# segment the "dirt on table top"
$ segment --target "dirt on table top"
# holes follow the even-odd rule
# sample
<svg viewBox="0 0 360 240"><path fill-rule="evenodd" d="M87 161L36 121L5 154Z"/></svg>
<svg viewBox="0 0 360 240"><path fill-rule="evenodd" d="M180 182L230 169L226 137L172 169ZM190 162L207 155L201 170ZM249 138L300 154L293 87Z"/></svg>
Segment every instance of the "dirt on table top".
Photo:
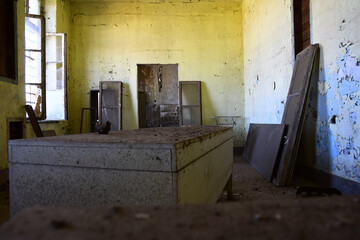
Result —
<svg viewBox="0 0 360 240"><path fill-rule="evenodd" d="M232 129L228 127L210 126L186 126L182 127L174 127L144 128L131 130L115 131L111 131L107 134L100 134L96 133L68 135L38 138L33 138L29 141L35 142L47 141L52 142L77 142L86 143L90 142L101 143L156 143L163 144L172 143L170 144L181 142L192 139L196 139L200 138L205 139ZM30 139L22 140L13 140L17 142L28 141L30 140Z"/></svg>

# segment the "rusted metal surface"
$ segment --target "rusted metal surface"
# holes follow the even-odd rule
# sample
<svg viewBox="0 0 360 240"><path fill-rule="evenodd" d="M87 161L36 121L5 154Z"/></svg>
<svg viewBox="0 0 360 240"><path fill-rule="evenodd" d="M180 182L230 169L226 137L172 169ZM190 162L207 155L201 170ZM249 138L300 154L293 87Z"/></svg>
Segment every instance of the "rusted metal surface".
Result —
<svg viewBox="0 0 360 240"><path fill-rule="evenodd" d="M142 65L142 64L138 66L138 97L140 101L138 102L139 118L139 127L179 126L178 107L178 64L152 64Z"/></svg>
<svg viewBox="0 0 360 240"><path fill-rule="evenodd" d="M247 138L246 144L243 155L242 155L244 159L248 161L269 181L271 181L276 161L278 157L284 134L285 124L250 124L249 132Z"/></svg>
<svg viewBox="0 0 360 240"><path fill-rule="evenodd" d="M163 127L174 127L179 125L179 113L178 115L179 109L178 111L179 108L177 104L161 104L160 107L160 126Z"/></svg>
<svg viewBox="0 0 360 240"><path fill-rule="evenodd" d="M302 131L306 106L306 102L308 98L311 79L314 65L316 60L319 56L318 52L319 48L319 44L313 44L308 47L297 55L293 73L282 120L282 124L288 125L288 129L286 133L288 140L284 146L278 166L275 173L274 183L280 186L287 185L291 182L299 145L301 133Z"/></svg>
<svg viewBox="0 0 360 240"><path fill-rule="evenodd" d="M146 126L146 96L145 92L138 92L138 124L139 128L145 128Z"/></svg>

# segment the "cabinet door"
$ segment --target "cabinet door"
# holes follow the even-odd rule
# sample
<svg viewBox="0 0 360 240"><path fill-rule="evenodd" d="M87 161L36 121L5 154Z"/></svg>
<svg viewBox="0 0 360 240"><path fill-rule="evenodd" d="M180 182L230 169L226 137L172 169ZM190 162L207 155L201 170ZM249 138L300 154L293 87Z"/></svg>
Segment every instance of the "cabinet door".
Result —
<svg viewBox="0 0 360 240"><path fill-rule="evenodd" d="M100 124L103 125L108 121L111 122L111 130L114 131L122 130L122 81L101 81L100 84Z"/></svg>
<svg viewBox="0 0 360 240"><path fill-rule="evenodd" d="M139 128L146 127L170 127L179 126L179 113L178 80L178 64L148 64L144 65L140 64L138 66L138 106Z"/></svg>
<svg viewBox="0 0 360 240"><path fill-rule="evenodd" d="M180 116L180 125L202 125L202 115L201 92L201 81L179 81L179 94Z"/></svg>

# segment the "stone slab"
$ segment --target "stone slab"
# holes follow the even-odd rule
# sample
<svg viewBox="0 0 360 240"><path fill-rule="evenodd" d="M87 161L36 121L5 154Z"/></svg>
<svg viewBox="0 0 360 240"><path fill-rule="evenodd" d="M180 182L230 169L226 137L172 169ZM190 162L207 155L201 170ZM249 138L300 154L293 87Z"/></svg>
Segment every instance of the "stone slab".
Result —
<svg viewBox="0 0 360 240"><path fill-rule="evenodd" d="M112 133L107 135L91 134L72 135L9 141L10 198L10 210L13 215L25 208L36 205L65 206L81 206L148 205L216 202L232 173L233 158L232 153L232 128L202 126L201 127L161 128L130 130Z"/></svg>

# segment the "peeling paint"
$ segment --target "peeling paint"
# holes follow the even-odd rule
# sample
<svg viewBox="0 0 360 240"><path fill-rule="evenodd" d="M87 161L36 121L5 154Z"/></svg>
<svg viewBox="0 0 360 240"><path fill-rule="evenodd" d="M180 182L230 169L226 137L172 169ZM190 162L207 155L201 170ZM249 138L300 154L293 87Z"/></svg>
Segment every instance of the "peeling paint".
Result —
<svg viewBox="0 0 360 240"><path fill-rule="evenodd" d="M284 0L282 5L277 1L244 0L242 5L243 9L243 25L244 63L245 89L249 89L245 93L245 117L251 121L246 123L247 127L250 122L255 123L277 123L281 122L284 106L283 100L286 99L291 79L292 71L292 40L291 23L292 21L291 0Z"/></svg>
<svg viewBox="0 0 360 240"><path fill-rule="evenodd" d="M320 54L320 62L318 80L311 88L310 97L304 128L303 141L304 145L302 162L310 166L353 181L360 182L360 161L359 157L360 149L360 122L358 118L360 111L360 90L359 86L360 76L359 58L360 54L360 44L358 40L360 19L359 17L360 1L331 1L311 0L312 16L312 42L319 42L321 47Z"/></svg>
<svg viewBox="0 0 360 240"><path fill-rule="evenodd" d="M242 15L242 1L193 1L187 4L180 1L153 1L157 4L150 4L148 0L122 2L112 1L101 2L93 0L80 1L72 5L70 18L73 22L70 35L72 47L69 53L69 72L72 76L72 82L69 87L69 114L73 117L69 120L75 131L79 128L80 117L79 108L88 106L88 99L86 93L92 88L97 88L99 80L120 80L126 84L127 89L123 96L123 123L124 129L133 129L138 127L137 94L137 64L179 64L179 81L202 80L203 124L214 124L210 116L227 115L244 116L244 96L245 88L243 78ZM237 143L243 144L246 138L240 128L233 131Z"/></svg>
<svg viewBox="0 0 360 240"><path fill-rule="evenodd" d="M325 95L331 87L330 84L327 84L326 81L323 81L318 83L319 87L318 85L319 93L321 95Z"/></svg>
<svg viewBox="0 0 360 240"><path fill-rule="evenodd" d="M337 62L338 71L333 74L329 73L329 67L325 67L326 74L324 79L320 79L318 86L319 93L318 98L318 109L320 122L316 124L317 128L316 139L316 164L319 168L328 170L342 177L357 181L360 181L360 173L358 170L358 163L360 144L360 133L359 129L360 125L357 120L358 114L360 111L359 100L360 102L360 91L358 83L360 78L360 68L357 64L357 57L346 55L339 58ZM331 123L329 126L325 120L329 118Z"/></svg>

